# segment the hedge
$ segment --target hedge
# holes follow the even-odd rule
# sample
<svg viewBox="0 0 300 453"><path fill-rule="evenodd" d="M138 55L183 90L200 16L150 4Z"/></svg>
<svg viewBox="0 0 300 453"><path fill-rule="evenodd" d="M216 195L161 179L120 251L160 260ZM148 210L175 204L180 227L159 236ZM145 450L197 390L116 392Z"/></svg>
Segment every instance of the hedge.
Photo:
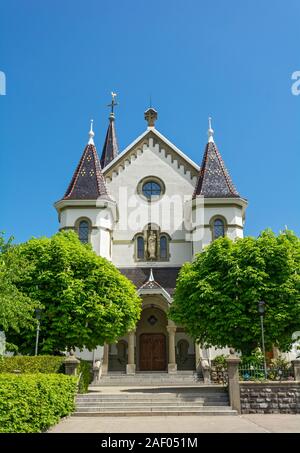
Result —
<svg viewBox="0 0 300 453"><path fill-rule="evenodd" d="M19 375L4 373L0 375L0 433L27 433L42 432L51 426L57 423L61 417L66 416L73 412L75 408L75 397L77 390L77 378L60 374L25 374Z"/></svg>
<svg viewBox="0 0 300 453"><path fill-rule="evenodd" d="M9 373L13 372L18 371L22 373L55 373L64 372L64 368L63 363L65 357L61 356L53 356L44 355L40 356L20 356L4 357L0 357L0 373Z"/></svg>
<svg viewBox="0 0 300 453"><path fill-rule="evenodd" d="M79 372L81 375L78 387L78 393L87 393L88 391L88 387L89 385L92 381L93 374L92 373L92 363L88 361L84 360L80 360Z"/></svg>

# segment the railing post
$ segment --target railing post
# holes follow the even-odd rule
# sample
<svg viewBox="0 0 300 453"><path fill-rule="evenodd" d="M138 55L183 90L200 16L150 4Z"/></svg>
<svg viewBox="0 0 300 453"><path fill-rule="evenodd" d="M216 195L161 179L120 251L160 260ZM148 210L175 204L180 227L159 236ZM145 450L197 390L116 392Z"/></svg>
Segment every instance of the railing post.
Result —
<svg viewBox="0 0 300 453"><path fill-rule="evenodd" d="M294 373L294 377L295 381L299 381L300 383L300 359L295 359L297 360L293 360L292 363Z"/></svg>
<svg viewBox="0 0 300 453"><path fill-rule="evenodd" d="M230 355L227 359L228 375L228 384L229 398L231 407L239 413L241 412L240 394L239 375L239 368L240 358L235 355L234 349L230 349Z"/></svg>
<svg viewBox="0 0 300 453"><path fill-rule="evenodd" d="M210 375L211 371L208 360L204 359L202 359L201 362L202 373L203 375L204 384L210 384L211 382L211 377Z"/></svg>
<svg viewBox="0 0 300 453"><path fill-rule="evenodd" d="M92 384L96 384L99 383L100 379L101 379L102 365L101 361L99 360L98 360L94 362L93 367L93 379Z"/></svg>

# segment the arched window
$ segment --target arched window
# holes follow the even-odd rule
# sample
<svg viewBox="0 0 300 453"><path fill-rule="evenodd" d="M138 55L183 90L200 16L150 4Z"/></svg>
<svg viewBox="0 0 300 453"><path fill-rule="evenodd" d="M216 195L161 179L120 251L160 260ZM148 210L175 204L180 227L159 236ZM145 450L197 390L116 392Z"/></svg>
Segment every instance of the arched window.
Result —
<svg viewBox="0 0 300 453"><path fill-rule="evenodd" d="M163 259L167 259L168 257L168 246L167 237L163 235L163 236L160 237L160 258Z"/></svg>
<svg viewBox="0 0 300 453"><path fill-rule="evenodd" d="M138 236L137 239L137 258L141 260L144 259L144 238L142 236Z"/></svg>
<svg viewBox="0 0 300 453"><path fill-rule="evenodd" d="M81 220L78 227L78 232L79 238L82 243L88 243L89 241L89 222L86 220Z"/></svg>
<svg viewBox="0 0 300 453"><path fill-rule="evenodd" d="M214 220L213 225L213 239L217 239L220 237L224 237L225 235L225 225L223 220L219 218L218 218Z"/></svg>
<svg viewBox="0 0 300 453"><path fill-rule="evenodd" d="M185 339L181 339L178 343L177 345L178 355L180 359L181 362L183 362L187 359L188 355L189 347L189 342Z"/></svg>

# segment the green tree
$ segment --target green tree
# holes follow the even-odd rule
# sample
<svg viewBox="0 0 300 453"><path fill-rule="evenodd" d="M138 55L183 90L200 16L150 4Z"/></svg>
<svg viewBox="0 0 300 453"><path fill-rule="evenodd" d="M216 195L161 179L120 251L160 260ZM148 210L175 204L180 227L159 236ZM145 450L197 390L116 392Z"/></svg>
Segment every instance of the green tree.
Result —
<svg viewBox="0 0 300 453"><path fill-rule="evenodd" d="M288 351L292 343L292 333L299 330L300 324L300 239L290 231L285 231L277 236L270 230L265 230L257 239L250 237L233 241L227 238L221 238L215 241L196 257L193 263L184 264L178 277L174 300L170 313L174 321L183 325L194 338L203 345L222 347L228 346L233 347L247 355L261 344L260 320L257 310L258 301L265 300L266 308L264 321L266 346L269 350L274 344L283 351Z"/></svg>
<svg viewBox="0 0 300 453"><path fill-rule="evenodd" d="M26 296L38 301L42 304L39 351L43 353L52 353L76 347L92 349L106 342L110 343L115 341L134 327L140 315L141 307L141 302L132 283L125 277L107 260L96 255L89 244L82 244L74 232L59 232L51 238L32 239L12 249L7 253L12 254L16 253L30 264L30 270L18 284L18 290ZM11 341L17 343L22 352L32 352L35 332L28 330L23 330L19 336L12 335Z"/></svg>
<svg viewBox="0 0 300 453"><path fill-rule="evenodd" d="M13 237L5 241L3 233L0 236L0 330L11 330L18 333L23 328L32 328L35 324L35 309L39 306L38 302L32 299L17 288L24 277L30 270L30 266L26 259L21 257L20 252L16 249L14 253L9 253L13 248L12 243Z"/></svg>

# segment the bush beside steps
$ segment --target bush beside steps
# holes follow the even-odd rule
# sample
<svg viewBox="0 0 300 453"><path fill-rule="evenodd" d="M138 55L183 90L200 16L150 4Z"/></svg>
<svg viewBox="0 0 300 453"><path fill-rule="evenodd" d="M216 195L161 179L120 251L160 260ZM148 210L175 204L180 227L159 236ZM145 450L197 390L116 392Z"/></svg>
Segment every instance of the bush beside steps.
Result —
<svg viewBox="0 0 300 453"><path fill-rule="evenodd" d="M0 433L19 433L42 432L58 422L60 418L68 415L75 410L75 398L77 391L77 378L72 376L68 376L61 374L44 374L40 373L16 375L18 374L0 373Z"/></svg>

